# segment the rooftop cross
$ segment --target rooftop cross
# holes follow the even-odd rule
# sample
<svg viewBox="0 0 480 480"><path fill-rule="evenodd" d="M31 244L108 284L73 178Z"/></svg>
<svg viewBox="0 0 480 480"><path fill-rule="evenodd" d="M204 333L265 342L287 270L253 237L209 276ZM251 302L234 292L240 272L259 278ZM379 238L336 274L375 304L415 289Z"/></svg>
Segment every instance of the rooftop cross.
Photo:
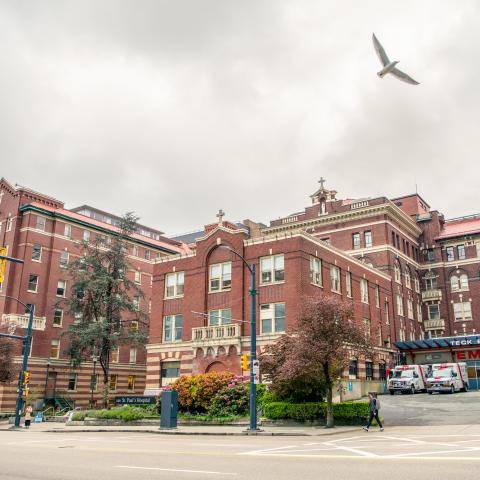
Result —
<svg viewBox="0 0 480 480"><path fill-rule="evenodd" d="M321 191L322 190L324 189L324 184L326 180L322 177L321 177L318 183L320 184Z"/></svg>
<svg viewBox="0 0 480 480"><path fill-rule="evenodd" d="M219 224L222 224L223 222L223 216L225 216L225 211L224 213L222 209L221 209L217 212L219 213L215 216L217 216L219 220Z"/></svg>

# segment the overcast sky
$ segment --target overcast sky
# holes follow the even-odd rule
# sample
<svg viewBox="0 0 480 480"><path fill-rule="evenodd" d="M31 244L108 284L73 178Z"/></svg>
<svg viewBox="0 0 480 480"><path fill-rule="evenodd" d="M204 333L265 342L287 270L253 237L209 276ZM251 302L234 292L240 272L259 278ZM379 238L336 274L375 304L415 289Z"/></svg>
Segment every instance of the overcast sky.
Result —
<svg viewBox="0 0 480 480"><path fill-rule="evenodd" d="M76 0L0 0L0 176L63 200L68 208L87 203L118 215L133 209L143 222L171 234L185 232L216 220L215 213L222 207L230 220L252 219L265 222L307 207L321 175L327 179L326 187L338 190L338 197L398 196L418 191L431 206L451 217L479 212L480 74L480 1L404 0L170 0ZM381 67L372 47L371 35L374 31L391 58L401 61L398 67L422 83L418 86L408 85L389 76L379 80L376 73Z"/></svg>

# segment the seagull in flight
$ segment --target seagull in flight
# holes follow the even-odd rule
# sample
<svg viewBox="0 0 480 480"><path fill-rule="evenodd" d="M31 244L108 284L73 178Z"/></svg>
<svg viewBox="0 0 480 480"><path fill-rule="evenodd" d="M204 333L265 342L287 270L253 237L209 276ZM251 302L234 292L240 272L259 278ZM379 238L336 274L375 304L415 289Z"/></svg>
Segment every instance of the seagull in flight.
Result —
<svg viewBox="0 0 480 480"><path fill-rule="evenodd" d="M384 49L374 34L373 35L373 42L375 50L383 66L382 70L376 73L382 79L386 74L390 73L391 74L400 80L413 85L417 85L420 84L408 75L395 67L400 62L396 61L391 62L386 54Z"/></svg>

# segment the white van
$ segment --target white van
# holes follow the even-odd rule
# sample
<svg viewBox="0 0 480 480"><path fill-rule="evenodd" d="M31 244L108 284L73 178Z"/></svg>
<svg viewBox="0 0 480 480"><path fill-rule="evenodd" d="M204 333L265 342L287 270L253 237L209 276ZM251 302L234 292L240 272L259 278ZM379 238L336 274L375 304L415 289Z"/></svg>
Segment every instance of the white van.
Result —
<svg viewBox="0 0 480 480"><path fill-rule="evenodd" d="M397 392L414 394L418 392L425 392L427 387L426 388L427 367L423 365L399 365L392 370L390 379L388 381L388 388L391 395Z"/></svg>
<svg viewBox="0 0 480 480"><path fill-rule="evenodd" d="M468 377L466 363L443 363L441 364L436 364L432 365L432 370L427 382L427 390L429 394L436 392L445 392L454 393L458 391L468 391Z"/></svg>

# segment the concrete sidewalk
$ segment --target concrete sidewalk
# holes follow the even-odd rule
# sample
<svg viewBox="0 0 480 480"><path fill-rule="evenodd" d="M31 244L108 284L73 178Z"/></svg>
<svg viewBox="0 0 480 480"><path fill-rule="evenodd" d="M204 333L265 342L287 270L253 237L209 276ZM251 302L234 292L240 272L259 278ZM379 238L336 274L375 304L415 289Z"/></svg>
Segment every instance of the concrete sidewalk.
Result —
<svg viewBox="0 0 480 480"><path fill-rule="evenodd" d="M260 432L248 432L244 426L211 426L207 425L191 426L180 426L175 429L161 429L152 425L144 426L69 426L64 424L46 422L38 424L33 423L28 431L22 427L16 431L33 432L37 431L55 433L107 432L130 432L175 435L202 435L233 436L258 435L263 436L328 436L351 432L357 432L361 431L361 427L357 426L342 426L329 429L322 427L298 426L270 426L260 427ZM13 430L11 425L3 422L0 426L0 430Z"/></svg>

